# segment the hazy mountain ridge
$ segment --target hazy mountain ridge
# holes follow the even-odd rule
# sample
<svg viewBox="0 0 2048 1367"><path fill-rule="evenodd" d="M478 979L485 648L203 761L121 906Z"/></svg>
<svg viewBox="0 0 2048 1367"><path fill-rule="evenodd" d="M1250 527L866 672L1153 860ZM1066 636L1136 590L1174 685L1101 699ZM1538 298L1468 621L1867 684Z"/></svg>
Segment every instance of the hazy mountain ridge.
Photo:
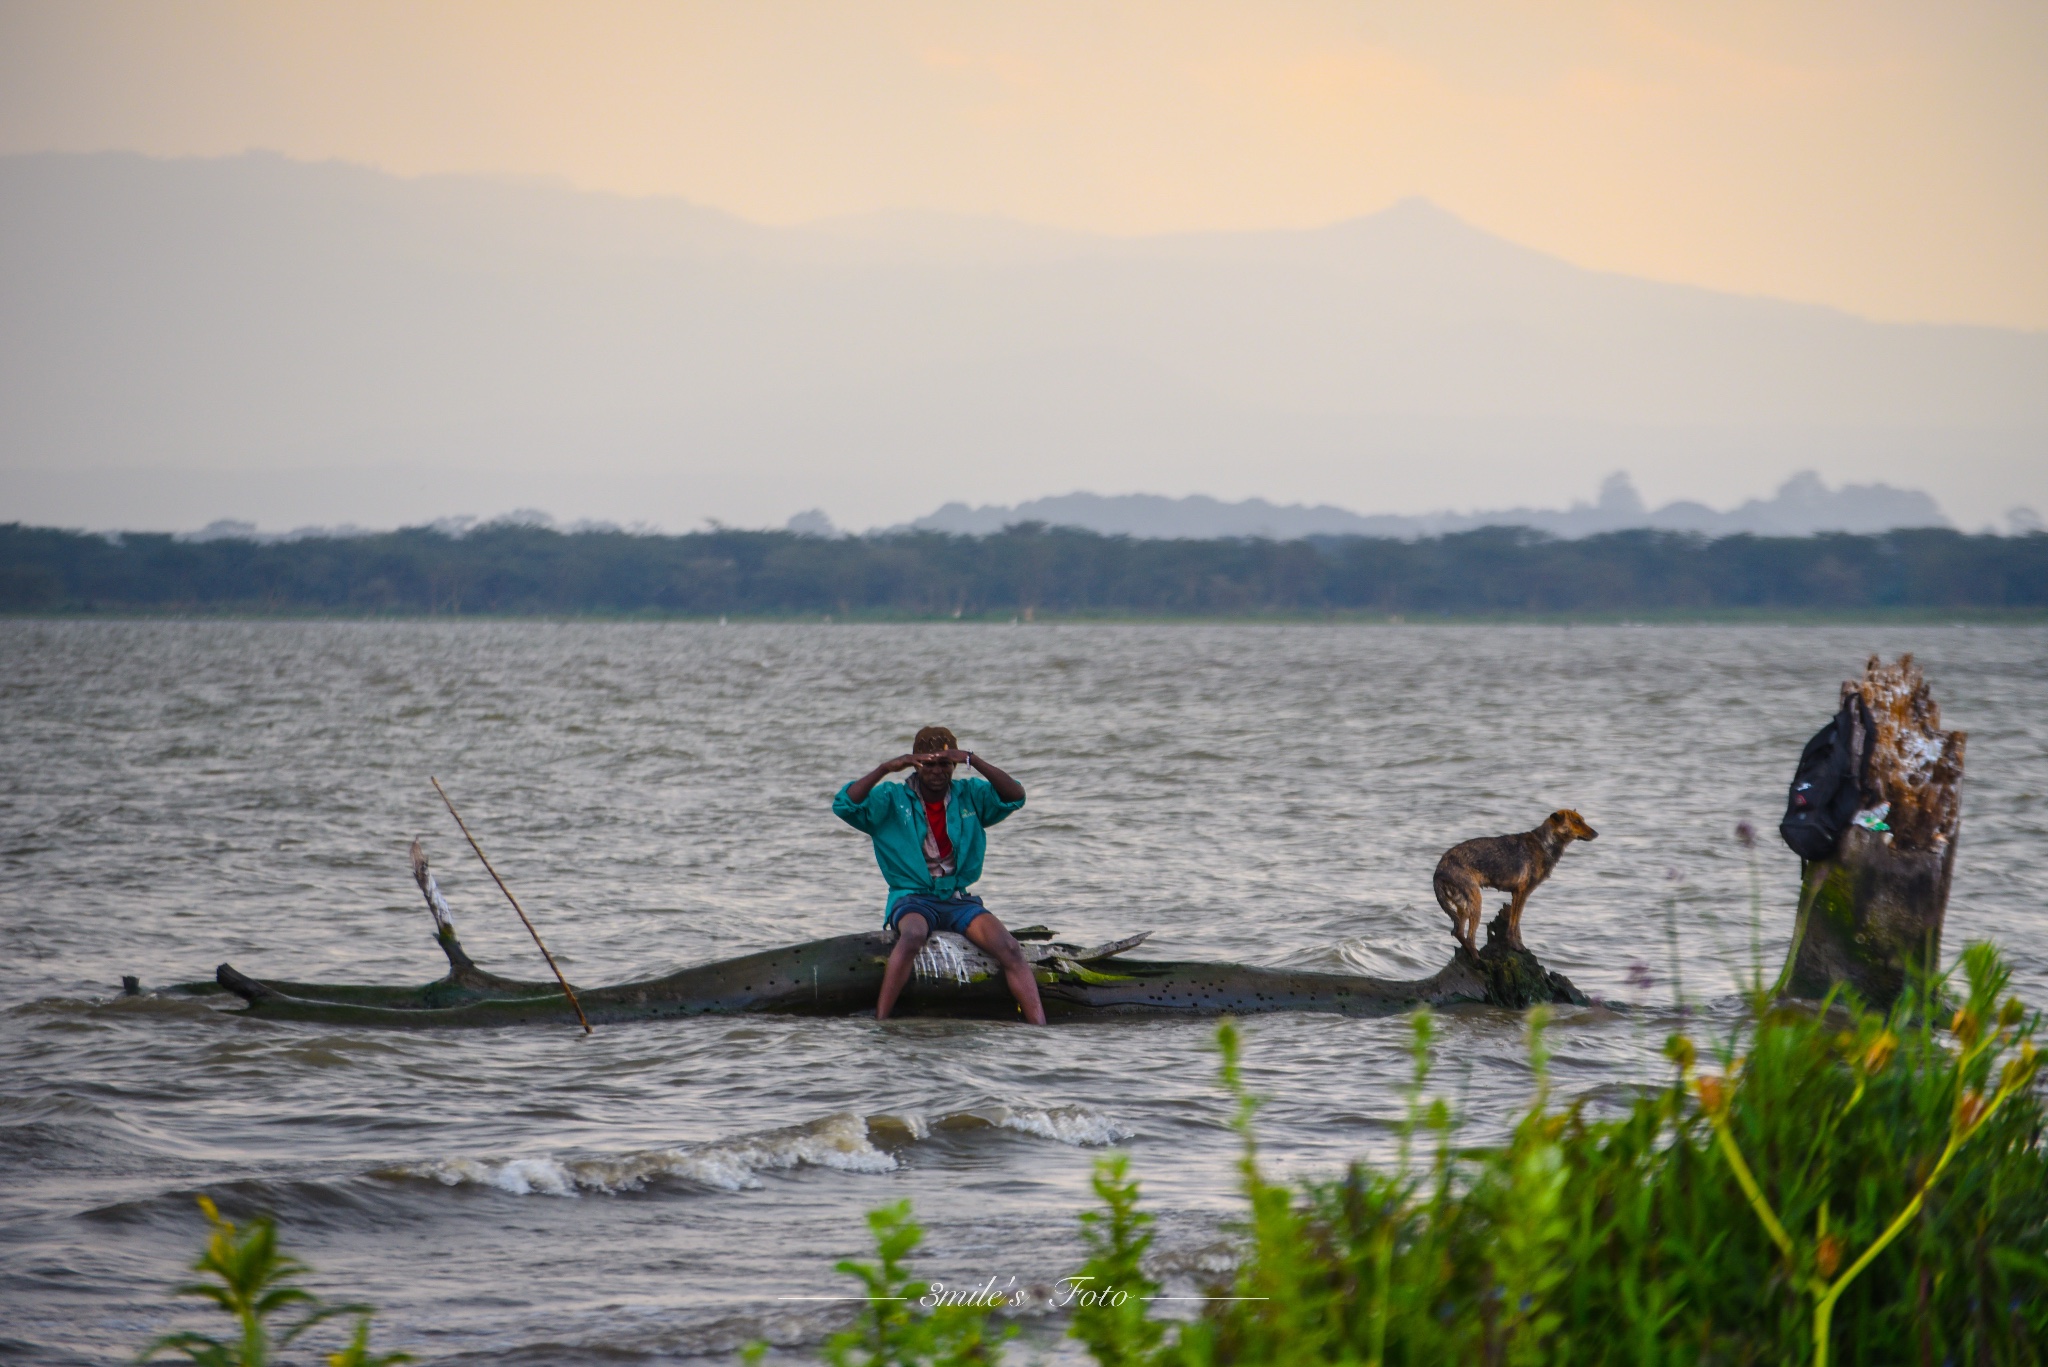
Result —
<svg viewBox="0 0 2048 1367"><path fill-rule="evenodd" d="M1228 503L1202 496L1173 499L1155 495L1105 496L1080 492L1007 506L951 504L906 525L913 529L984 535L1021 522L1034 522L1149 538L1265 537L1284 540L1319 535L1357 535L1410 539L1491 526L1524 526L1567 538L1635 528L1698 532L1712 537L1736 534L1801 535L1833 531L1869 534L1900 528L1951 526L1934 500L1924 493L1875 484L1829 489L1812 471L1793 475L1769 500L1754 499L1724 512L1693 501L1674 501L1653 510L1646 507L1626 473L1609 476L1594 503L1577 502L1564 509L1519 508L1413 516L1361 514L1330 505L1276 505L1260 498ZM832 530L815 511L791 520L789 529L820 534Z"/></svg>
<svg viewBox="0 0 2048 1367"><path fill-rule="evenodd" d="M1321 230L1113 238L941 215L883 215L772 229L700 206L474 178L415 179L262 155L182 162L109 155L0 157L0 516L90 525L403 524L452 509L546 506L565 518L769 524L812 502L859 526L895 522L950 497L1010 507L1047 488L1311 489L1338 505L1536 507L1615 468L1713 470L1712 488L1752 489L1808 465L1841 482L1927 487L1961 478L2038 504L2048 437L2048 333L1874 324L1837 312L1589 271L1493 237L1419 200Z"/></svg>

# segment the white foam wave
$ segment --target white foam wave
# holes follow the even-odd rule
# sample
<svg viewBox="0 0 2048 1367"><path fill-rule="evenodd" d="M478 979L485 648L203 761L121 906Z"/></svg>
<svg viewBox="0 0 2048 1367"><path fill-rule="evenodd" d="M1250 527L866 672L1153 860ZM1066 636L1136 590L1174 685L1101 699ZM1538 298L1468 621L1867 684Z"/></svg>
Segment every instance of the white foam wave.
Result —
<svg viewBox="0 0 2048 1367"><path fill-rule="evenodd" d="M517 1195L539 1194L570 1197L576 1194L577 1178L566 1165L552 1158L542 1157L497 1162L465 1158L455 1158L427 1164L405 1166L393 1171L412 1176L430 1177L446 1185L469 1185L486 1186Z"/></svg>
<svg viewBox="0 0 2048 1367"><path fill-rule="evenodd" d="M1080 1147L1106 1146L1131 1137L1136 1132L1104 1115L1080 1105L1066 1105L1043 1108L994 1105L949 1113L932 1122L931 1128L950 1131L1001 1128Z"/></svg>
<svg viewBox="0 0 2048 1367"><path fill-rule="evenodd" d="M432 1180L448 1186L485 1186L516 1195L576 1196L583 1192L609 1193L639 1189L652 1180L671 1177L731 1191L761 1187L759 1172L817 1166L852 1172L877 1173L896 1169L897 1159L872 1144L864 1118L844 1111L810 1123L707 1144L604 1157L560 1159L550 1156L504 1160L454 1158L390 1167L379 1175Z"/></svg>
<svg viewBox="0 0 2048 1367"><path fill-rule="evenodd" d="M1030 1108L1006 1108L997 1123L1005 1128L1079 1147L1107 1146L1132 1137L1135 1132L1108 1117L1082 1106L1068 1105L1044 1109Z"/></svg>
<svg viewBox="0 0 2048 1367"><path fill-rule="evenodd" d="M760 1173L814 1166L856 1173L886 1173L900 1166L896 1157L876 1141L895 1149L924 1139L934 1130L1000 1128L1080 1147L1106 1146L1132 1137L1134 1130L1078 1104L1040 1108L998 1105L945 1114L932 1122L917 1114L879 1114L871 1118L844 1111L804 1124L709 1143L617 1155L561 1158L551 1155L506 1159L455 1157L391 1166L374 1174L388 1178L430 1180L446 1186L486 1187L510 1194L564 1197L636 1190L657 1179L676 1179L730 1191L762 1187Z"/></svg>

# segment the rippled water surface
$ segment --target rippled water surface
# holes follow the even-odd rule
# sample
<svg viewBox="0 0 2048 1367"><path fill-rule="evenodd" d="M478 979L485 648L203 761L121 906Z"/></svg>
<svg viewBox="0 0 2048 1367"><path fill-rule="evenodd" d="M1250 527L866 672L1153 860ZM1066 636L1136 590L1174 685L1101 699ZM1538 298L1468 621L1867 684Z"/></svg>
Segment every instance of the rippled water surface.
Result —
<svg viewBox="0 0 2048 1367"><path fill-rule="evenodd" d="M1970 731L1963 839L1946 945L1993 936L2013 954L2022 992L2048 1001L2048 632L2029 628L874 627L503 624L32 623L0 621L0 1358L53 1363L120 1361L177 1316L166 1296L201 1237L193 1194L212 1193L232 1215L272 1210L324 1289L380 1305L380 1343L439 1361L562 1363L723 1359L753 1337L809 1352L844 1308L792 1298L845 1292L830 1264L865 1247L864 1211L907 1196L930 1231L929 1276L1045 1284L1072 1267L1091 1163L1104 1144L1126 1145L1161 1222L1161 1268L1187 1288L1225 1253L1236 1142L1214 1083L1213 1024L1189 1021L1022 1025L745 1018L428 1034L241 1021L214 1002L148 994L227 960L260 977L416 983L443 970L404 852L424 834L472 955L513 977L541 975L533 947L462 845L426 780L440 776L574 978L609 981L876 923L882 890L864 839L829 816L831 791L941 720L1028 785L1029 806L994 833L983 891L997 914L1090 941L1152 927L1150 953L1422 976L1448 957L1448 925L1428 892L1435 857L1458 838L1528 828L1555 806L1577 805L1603 835L1570 851L1524 921L1528 943L1587 990L1631 1009L1565 1012L1554 1035L1559 1085L1610 1099L1655 1078L1674 996L1666 914L1676 917L1685 994L1725 1021L1752 954L1749 862L1729 832L1742 817L1772 830L1793 759L1870 650L1918 652L1951 724ZM1275 1015L1245 1030L1268 1158L1283 1171L1315 1173L1388 1148L1407 1066L1402 1022ZM1529 1093L1519 1017L1476 1009L1445 1021L1439 1080L1481 1135L1498 1133ZM1773 836L1760 844L1761 955L1774 970L1787 936L1797 865Z"/></svg>

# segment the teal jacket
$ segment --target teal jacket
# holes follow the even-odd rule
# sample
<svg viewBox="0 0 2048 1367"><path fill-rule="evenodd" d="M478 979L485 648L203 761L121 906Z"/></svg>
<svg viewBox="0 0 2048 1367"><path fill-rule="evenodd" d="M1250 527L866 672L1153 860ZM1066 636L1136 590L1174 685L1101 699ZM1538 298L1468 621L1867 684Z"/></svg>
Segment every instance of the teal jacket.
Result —
<svg viewBox="0 0 2048 1367"><path fill-rule="evenodd" d="M834 796L833 814L872 838L875 857L889 889L884 915L903 897L912 894L947 896L966 889L981 876L985 850L985 827L997 824L1024 805L1024 798L1005 803L986 779L954 778L946 807L947 834L953 851L955 873L935 878L929 874L923 850L927 827L923 803L906 782L878 782L863 803L854 803L849 796L850 782Z"/></svg>

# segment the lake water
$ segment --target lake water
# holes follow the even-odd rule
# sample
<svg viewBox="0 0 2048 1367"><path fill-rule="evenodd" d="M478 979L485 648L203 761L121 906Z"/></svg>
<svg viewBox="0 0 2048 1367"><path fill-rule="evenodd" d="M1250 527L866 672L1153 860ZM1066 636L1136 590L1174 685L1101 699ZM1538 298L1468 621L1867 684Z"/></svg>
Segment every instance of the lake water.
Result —
<svg viewBox="0 0 2048 1367"><path fill-rule="evenodd" d="M598 983L876 924L883 892L865 840L829 816L831 792L938 720L1024 781L1030 804L993 833L983 892L999 916L1087 942L1153 928L1146 952L1419 977L1443 964L1452 941L1428 888L1436 856L1459 838L1528 828L1556 806L1577 806L1602 835L1570 850L1525 917L1527 943L1588 991L1633 1009L1563 1011L1552 1034L1558 1087L1612 1103L1667 1075L1657 1052L1675 1022L1667 918L1676 918L1684 992L1718 1031L1752 959L1751 864L1731 829L1757 822L1762 959L1774 971L1789 932L1797 865L1773 834L1793 760L1870 651L1918 653L1951 725L1969 730L1964 829L1945 948L1988 936L2007 947L2031 1002L2048 1002L2048 631L2034 628L969 626L8 622L0 622L0 1359L44 1364L120 1361L158 1331L207 1319L167 1299L203 1236L194 1194L211 1193L231 1215L273 1211L320 1289L381 1306L378 1342L436 1361L551 1364L723 1360L757 1336L802 1356L844 1315L833 1261L867 1248L864 1211L909 1197L930 1234L923 1272L951 1283L1045 1285L1074 1266L1091 1165L1106 1145L1124 1145L1160 1219L1159 1266L1184 1291L1227 1260L1238 1145L1215 1081L1214 1023L1179 1020L1028 1027L968 1022L720 1018L600 1027L418 1033L243 1022L214 1002L146 995L227 961L259 977L421 983L444 970L405 860L408 841L424 834L468 949L485 967L531 979L543 966L427 785L438 774L574 979ZM1408 1065L1404 1022L1303 1015L1254 1018L1244 1032L1267 1160L1278 1171L1311 1175L1390 1150ZM1439 1081L1481 1138L1502 1132L1531 1090L1518 1015L1470 1009L1444 1021ZM1058 1318L1039 1315L1029 1336L1056 1354Z"/></svg>

